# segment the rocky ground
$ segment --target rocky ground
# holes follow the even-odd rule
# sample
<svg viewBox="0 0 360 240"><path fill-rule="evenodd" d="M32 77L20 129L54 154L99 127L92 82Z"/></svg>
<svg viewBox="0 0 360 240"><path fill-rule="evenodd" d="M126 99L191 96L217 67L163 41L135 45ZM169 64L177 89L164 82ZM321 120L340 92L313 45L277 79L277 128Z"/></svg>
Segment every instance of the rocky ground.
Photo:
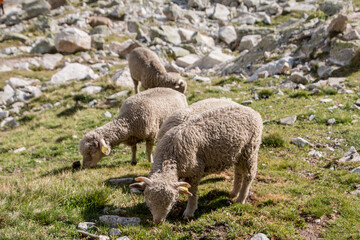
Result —
<svg viewBox="0 0 360 240"><path fill-rule="evenodd" d="M0 198L5 207L0 215L0 238L14 239L24 235L28 238L77 238L76 225L82 237L108 239L107 234L114 238L123 235L119 229L105 230L109 225L114 227L128 223L135 226L121 228L131 238L235 239L240 238L267 239L265 235L254 235L263 231L270 239L316 239L320 237L331 239L341 236L349 239L359 237L359 205L350 203L358 200L360 178L358 161L359 135L360 85L359 80L360 14L358 1L340 0L215 0L133 1L7 0L5 4L5 15L0 18L0 152L4 160L0 161L0 179L5 189ZM78 142L84 133L111 120L115 116L122 101L133 93L133 85L125 57L135 46L147 46L158 54L169 72L177 72L187 80L189 85L187 96L189 103L210 97L224 97L254 108L261 113L265 126L263 144L260 156L259 175L247 207L236 206L223 197L223 192L212 192L214 187L227 191L232 172L206 179L201 195L204 210L191 223L176 221L177 209L168 223L158 228L149 225L150 213L141 203L144 199L124 187L109 187L112 178L129 177L148 173L149 167L145 162L134 168L122 166L128 164L129 149L122 146L114 156L105 160L99 169L73 173L68 167L73 160L80 159L77 149ZM86 21L90 16L105 16L112 20L112 25L91 27ZM68 185L57 188L59 175ZM17 198L21 200L15 208L10 202ZM85 187L87 181L92 182L94 189ZM56 204L61 204L62 211L55 211ZM216 209L212 214L206 210L212 207ZM128 204L135 200L136 208ZM114 191L125 198L115 197ZM81 181L81 187L76 186L76 181ZM50 183L47 190L40 189ZM33 230L35 235L25 235ZM210 199L205 205L206 196Z"/></svg>

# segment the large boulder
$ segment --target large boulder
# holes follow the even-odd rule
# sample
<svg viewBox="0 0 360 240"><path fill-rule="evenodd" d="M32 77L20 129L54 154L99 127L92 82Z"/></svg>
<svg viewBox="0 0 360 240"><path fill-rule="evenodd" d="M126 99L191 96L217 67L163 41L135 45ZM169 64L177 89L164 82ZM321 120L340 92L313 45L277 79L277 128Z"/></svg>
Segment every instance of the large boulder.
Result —
<svg viewBox="0 0 360 240"><path fill-rule="evenodd" d="M181 38L178 32L178 29L175 28L170 26L164 25L165 26L155 27L151 27L150 32L151 30L151 39L153 39L157 37L163 40L172 44L177 45L181 43Z"/></svg>
<svg viewBox="0 0 360 240"><path fill-rule="evenodd" d="M208 69L212 68L217 65L223 63L227 61L231 61L235 57L222 53L223 52L219 49L216 50L211 52L207 55L202 58L191 65L191 68L195 67L199 67L201 69Z"/></svg>
<svg viewBox="0 0 360 240"><path fill-rule="evenodd" d="M51 9L55 9L68 4L68 0L47 0L51 6Z"/></svg>
<svg viewBox="0 0 360 240"><path fill-rule="evenodd" d="M79 51L85 50L89 50L91 47L91 37L85 32L79 29L75 28L67 28L63 30L56 36L55 40L55 44L57 51L62 52L69 53L73 53Z"/></svg>
<svg viewBox="0 0 360 240"><path fill-rule="evenodd" d="M329 61L334 64L341 66L344 66L349 65L359 49L360 45L360 40L352 41L351 41L334 40L331 45L330 56Z"/></svg>
<svg viewBox="0 0 360 240"><path fill-rule="evenodd" d="M237 38L237 34L235 29L234 26L230 25L228 26L224 26L219 29L219 39L224 42L228 45L229 45L234 42L235 42Z"/></svg>
<svg viewBox="0 0 360 240"><path fill-rule="evenodd" d="M125 68L116 72L114 76L112 78L113 82L116 86L125 87L133 88L134 86L133 79L132 81L131 75L129 69L130 68Z"/></svg>
<svg viewBox="0 0 360 240"><path fill-rule="evenodd" d="M353 9L352 2L351 0L325 0L320 4L319 9L329 16L332 16L340 12L346 12L347 10L351 11Z"/></svg>
<svg viewBox="0 0 360 240"><path fill-rule="evenodd" d="M30 53L40 54L49 53L56 53L57 50L56 49L54 42L54 40L50 38L44 38L35 44L31 50Z"/></svg>
<svg viewBox="0 0 360 240"><path fill-rule="evenodd" d="M35 17L36 17L40 15L44 15L50 13L51 5L45 0L28 0L24 2L23 1L22 7L25 12L26 16L24 17L29 19Z"/></svg>
<svg viewBox="0 0 360 240"><path fill-rule="evenodd" d="M94 79L98 77L93 71L90 67L77 63L72 63L67 65L62 69L52 76L52 77L49 83L51 85L55 85L67 83L67 82L75 80Z"/></svg>
<svg viewBox="0 0 360 240"><path fill-rule="evenodd" d="M214 19L220 20L223 21L227 21L229 17L230 13L229 9L225 6L217 3L214 8L214 11L211 17Z"/></svg>
<svg viewBox="0 0 360 240"><path fill-rule="evenodd" d="M171 4L163 10L163 12L167 19L171 21L175 21L180 18L182 17L182 9L176 4Z"/></svg>

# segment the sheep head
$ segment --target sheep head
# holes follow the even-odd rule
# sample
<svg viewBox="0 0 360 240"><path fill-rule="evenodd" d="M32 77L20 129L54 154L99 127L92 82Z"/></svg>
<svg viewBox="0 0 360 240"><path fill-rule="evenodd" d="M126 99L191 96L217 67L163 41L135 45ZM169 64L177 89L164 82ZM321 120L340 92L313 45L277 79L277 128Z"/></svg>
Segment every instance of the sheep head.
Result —
<svg viewBox="0 0 360 240"><path fill-rule="evenodd" d="M187 85L186 81L180 78L179 79L179 74L175 73L168 73L168 78L170 78L170 82L174 85L172 87L173 89L182 93L185 93L187 86Z"/></svg>
<svg viewBox="0 0 360 240"><path fill-rule="evenodd" d="M83 164L82 168L84 169L85 168L94 167L100 160L103 157L110 154L111 150L111 147L105 141L102 137L97 136L97 134L90 134L92 133L88 134L80 141L79 145L80 153L82 154L83 158Z"/></svg>
<svg viewBox="0 0 360 240"><path fill-rule="evenodd" d="M191 185L185 182L178 182L172 183L167 181L163 179L151 179L144 177L139 177L134 179L142 183L135 183L130 185L131 188L137 188L144 189L145 198L146 204L149 208L153 216L153 221L157 224L163 222L168 214L175 203L180 192L185 194L192 195L187 189Z"/></svg>

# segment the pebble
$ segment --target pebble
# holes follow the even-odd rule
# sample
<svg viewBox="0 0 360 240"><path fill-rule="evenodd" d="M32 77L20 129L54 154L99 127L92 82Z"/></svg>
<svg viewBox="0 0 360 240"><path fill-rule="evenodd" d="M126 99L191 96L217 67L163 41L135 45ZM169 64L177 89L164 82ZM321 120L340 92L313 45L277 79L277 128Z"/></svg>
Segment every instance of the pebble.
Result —
<svg viewBox="0 0 360 240"><path fill-rule="evenodd" d="M110 118L112 117L112 114L110 112L106 111L103 115L105 116L103 117Z"/></svg>
<svg viewBox="0 0 360 240"><path fill-rule="evenodd" d="M109 225L111 227L117 227L118 225L127 226L137 226L140 224L141 220L140 218L136 217L127 218L125 217L120 217L116 215L104 215L99 218L99 220L101 223Z"/></svg>
<svg viewBox="0 0 360 240"><path fill-rule="evenodd" d="M328 103L332 102L332 99L322 99L321 98L320 103Z"/></svg>
<svg viewBox="0 0 360 240"><path fill-rule="evenodd" d="M266 235L262 233L257 233L259 234L255 234L250 240L269 240L269 239Z"/></svg>
<svg viewBox="0 0 360 240"><path fill-rule="evenodd" d="M27 149L24 147L20 147L22 148L19 148L13 151L15 153L19 153L24 151Z"/></svg>
<svg viewBox="0 0 360 240"><path fill-rule="evenodd" d="M310 143L306 140L300 137L295 138L291 139L291 143L297 146L299 146L303 147L307 145L310 145Z"/></svg>
<svg viewBox="0 0 360 240"><path fill-rule="evenodd" d="M77 228L81 230L84 230L85 231L94 227L95 225L95 223L93 222L82 222L78 224Z"/></svg>
<svg viewBox="0 0 360 240"><path fill-rule="evenodd" d="M108 235L111 237L120 236L121 236L122 232L120 229L116 228L110 228L109 231Z"/></svg>
<svg viewBox="0 0 360 240"><path fill-rule="evenodd" d="M332 118L328 120L327 123L328 125L332 125L336 123L336 119L334 118Z"/></svg>

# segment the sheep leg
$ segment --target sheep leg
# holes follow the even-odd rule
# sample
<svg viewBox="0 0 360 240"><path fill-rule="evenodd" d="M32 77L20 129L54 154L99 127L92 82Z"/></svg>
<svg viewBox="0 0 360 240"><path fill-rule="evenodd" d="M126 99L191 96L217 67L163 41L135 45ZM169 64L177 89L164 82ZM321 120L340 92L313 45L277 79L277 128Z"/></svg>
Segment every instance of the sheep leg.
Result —
<svg viewBox="0 0 360 240"><path fill-rule="evenodd" d="M137 164L136 153L137 149L136 145L137 144L131 146L132 153L132 156L131 165L135 165Z"/></svg>
<svg viewBox="0 0 360 240"><path fill-rule="evenodd" d="M243 179L242 178L243 174L242 173L241 166L237 165L235 165L234 174L234 184L232 192L230 193L230 197L233 198L238 197L241 187Z"/></svg>
<svg viewBox="0 0 360 240"><path fill-rule="evenodd" d="M134 79L133 80L135 92L136 95L139 91L139 81L138 81Z"/></svg>
<svg viewBox="0 0 360 240"><path fill-rule="evenodd" d="M248 160L243 162L245 166L246 167L242 168L243 173L241 189L240 188L240 193L237 199L237 202L244 204L247 197L248 196L251 184L254 179L256 175L257 167L257 159L258 155L257 150L259 149L256 149Z"/></svg>
<svg viewBox="0 0 360 240"><path fill-rule="evenodd" d="M151 163L153 163L152 149L153 149L154 142L151 140L147 140L146 143L146 150L148 161Z"/></svg>
<svg viewBox="0 0 360 240"><path fill-rule="evenodd" d="M194 216L194 213L195 211L198 207L198 185L200 181L200 179L193 180L189 179L185 179L185 181L189 183L191 186L188 191L192 193L192 196L188 196L188 199L187 206L183 214L183 217L186 218L190 218Z"/></svg>

